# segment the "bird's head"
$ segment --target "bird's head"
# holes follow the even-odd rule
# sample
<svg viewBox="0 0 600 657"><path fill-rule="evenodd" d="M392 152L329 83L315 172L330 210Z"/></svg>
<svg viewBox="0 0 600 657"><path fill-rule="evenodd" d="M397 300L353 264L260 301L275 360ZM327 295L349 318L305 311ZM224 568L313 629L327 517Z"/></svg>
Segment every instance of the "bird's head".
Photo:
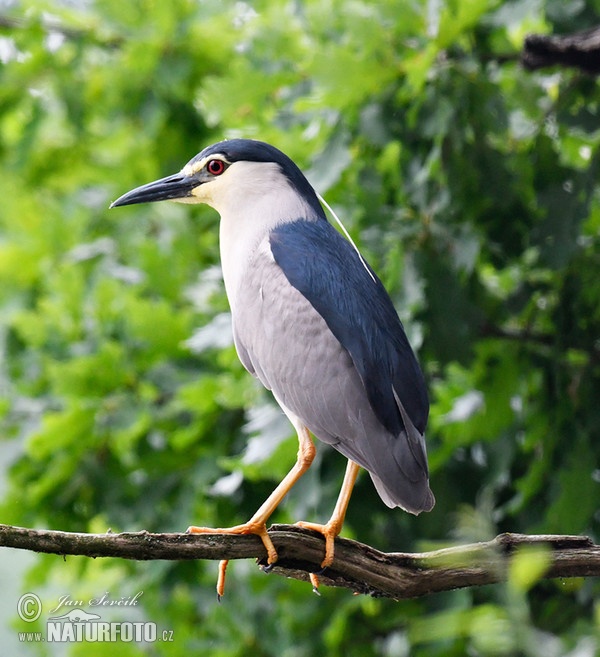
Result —
<svg viewBox="0 0 600 657"><path fill-rule="evenodd" d="M247 204L253 199L266 199L277 196L280 200L294 198L310 208L316 217L324 217L323 211L314 190L295 163L281 151L264 142L247 139L234 139L220 142L206 148L187 163L180 172L131 190L112 203L111 207L166 200L188 203L204 203L213 207L222 214L232 207L238 208Z"/></svg>

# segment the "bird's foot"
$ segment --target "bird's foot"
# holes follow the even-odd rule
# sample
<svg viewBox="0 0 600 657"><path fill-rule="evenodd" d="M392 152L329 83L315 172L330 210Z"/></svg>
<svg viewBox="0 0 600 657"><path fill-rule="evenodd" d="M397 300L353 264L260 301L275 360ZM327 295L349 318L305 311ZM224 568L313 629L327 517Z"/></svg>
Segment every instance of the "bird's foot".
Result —
<svg viewBox="0 0 600 657"><path fill-rule="evenodd" d="M341 530L341 524L331 520L327 523L323 524L300 521L294 524L299 527L319 532L325 537L325 556L321 564L321 568L318 572L310 574L310 580L313 587L313 592L319 595L319 575L328 567L333 563L335 547L335 539L339 534Z"/></svg>
<svg viewBox="0 0 600 657"><path fill-rule="evenodd" d="M335 539L339 534L342 528L336 523L329 522L326 524L312 523L310 522L300 521L294 524L299 527L315 531L321 533L325 539L325 556L321 564L321 569L323 570L332 565L334 558L334 543Z"/></svg>
<svg viewBox="0 0 600 657"><path fill-rule="evenodd" d="M260 537L267 552L267 567L275 563L278 557L277 552L267 531L265 522L256 522L251 520L244 524L228 528L213 528L190 526L185 533L198 534L254 534ZM225 580L228 560L222 560L219 564L219 572L217 582L217 598L220 601L224 594L225 586Z"/></svg>

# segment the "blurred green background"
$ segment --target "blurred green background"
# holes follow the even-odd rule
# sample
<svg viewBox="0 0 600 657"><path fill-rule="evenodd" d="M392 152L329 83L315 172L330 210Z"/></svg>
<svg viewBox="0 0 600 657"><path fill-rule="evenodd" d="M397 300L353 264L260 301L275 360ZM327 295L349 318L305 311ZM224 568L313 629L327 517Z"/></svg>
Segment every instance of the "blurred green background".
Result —
<svg viewBox="0 0 600 657"><path fill-rule="evenodd" d="M500 531L586 534L600 540L600 195L599 191L600 95L596 81L572 70L524 71L517 59L526 33L566 33L600 24L600 2L549 0L295 0L244 2L205 0L83 0L43 2L8 1L0 3L0 520L7 524L75 531L179 531L191 523L224 526L246 521L293 462L297 444L292 429L270 398L240 365L232 345L218 259L218 216L210 209L165 203L108 211L109 202L136 185L176 172L204 146L226 137L255 137L271 142L293 158L339 214L390 292L425 370L433 401L428 440L436 508L417 518L382 505L366 475L359 479L343 534L387 551L416 550L490 538ZM600 653L599 584L593 580L541 581L534 562L509 572L509 583L397 602L353 596L346 590L324 589L319 599L306 584L261 574L253 562L231 563L225 601L215 603L216 563L141 563L26 554L1 550L0 636L5 654L121 656L210 654L216 657L333 655L398 657L511 655L588 657ZM150 620L174 632L169 644L19 644L18 631L41 629L56 599L133 596L143 590L136 608L103 611L103 620ZM343 475L344 458L320 445L318 460L275 515L277 522L328 519ZM17 619L17 599L28 590L40 596L46 608L37 624Z"/></svg>

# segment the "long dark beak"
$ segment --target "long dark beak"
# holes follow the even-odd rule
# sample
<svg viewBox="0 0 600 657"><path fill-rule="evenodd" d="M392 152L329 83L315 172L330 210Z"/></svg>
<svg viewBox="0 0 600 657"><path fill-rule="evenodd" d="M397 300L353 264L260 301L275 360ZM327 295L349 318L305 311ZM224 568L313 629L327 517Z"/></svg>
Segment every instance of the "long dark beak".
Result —
<svg viewBox="0 0 600 657"><path fill-rule="evenodd" d="M200 182L197 177L183 174L181 172L138 187L126 193L113 202L110 206L110 208L127 205L168 200L180 199L191 196L191 193L194 187L198 186Z"/></svg>

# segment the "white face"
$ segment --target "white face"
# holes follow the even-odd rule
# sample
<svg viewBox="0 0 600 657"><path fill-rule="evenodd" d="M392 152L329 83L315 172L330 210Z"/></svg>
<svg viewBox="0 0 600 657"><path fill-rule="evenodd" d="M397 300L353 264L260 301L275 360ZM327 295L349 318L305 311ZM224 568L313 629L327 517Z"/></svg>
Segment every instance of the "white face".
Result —
<svg viewBox="0 0 600 657"><path fill-rule="evenodd" d="M182 169L181 173L186 176L196 176L200 182L191 192L191 196L174 200L185 203L205 203L214 208L221 214L234 207L249 203L254 199L263 198L271 194L281 192L287 193L291 190L288 182L277 164L273 163L240 161L231 163L222 155L217 154L209 156L200 161L188 164Z"/></svg>

